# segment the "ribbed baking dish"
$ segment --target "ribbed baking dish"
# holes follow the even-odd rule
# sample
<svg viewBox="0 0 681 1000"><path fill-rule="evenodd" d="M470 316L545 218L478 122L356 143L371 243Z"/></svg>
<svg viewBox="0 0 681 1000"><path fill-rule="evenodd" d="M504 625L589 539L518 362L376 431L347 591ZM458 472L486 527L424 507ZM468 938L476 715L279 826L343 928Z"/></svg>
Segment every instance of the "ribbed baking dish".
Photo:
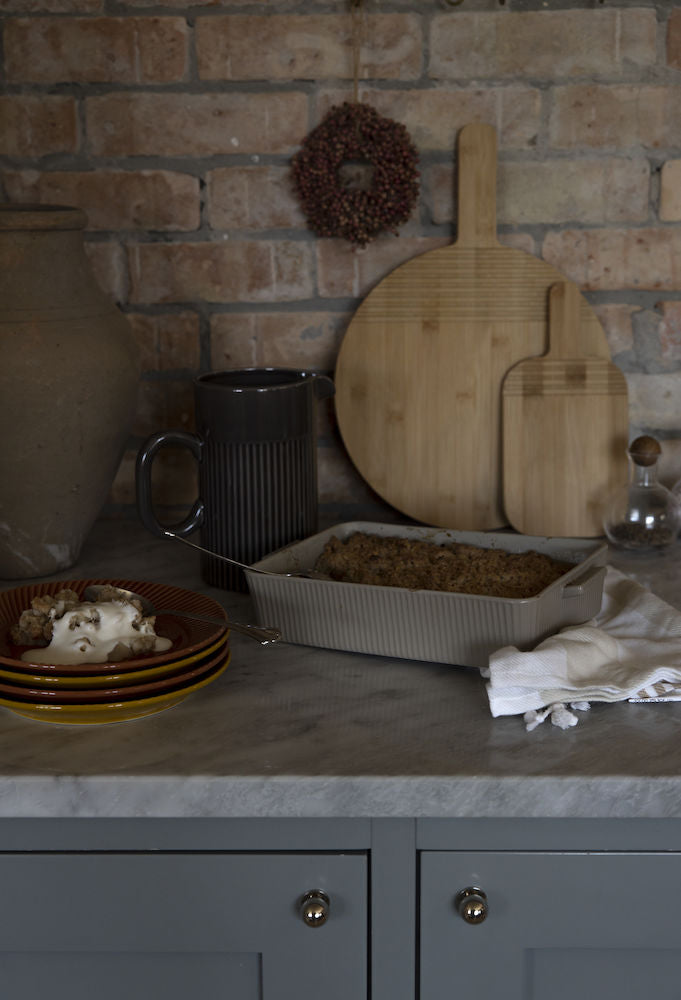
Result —
<svg viewBox="0 0 681 1000"><path fill-rule="evenodd" d="M464 543L516 552L533 549L575 566L533 598L522 599L503 598L297 578L276 578L245 571L259 622L277 625L288 642L349 651L474 667L486 667L490 653L508 644L527 650L565 626L587 621L600 610L608 545L599 540L536 537L503 532L469 532L358 521L343 523L281 549L253 565L277 573L311 568L331 535L344 539L354 532L426 540L438 544Z"/></svg>

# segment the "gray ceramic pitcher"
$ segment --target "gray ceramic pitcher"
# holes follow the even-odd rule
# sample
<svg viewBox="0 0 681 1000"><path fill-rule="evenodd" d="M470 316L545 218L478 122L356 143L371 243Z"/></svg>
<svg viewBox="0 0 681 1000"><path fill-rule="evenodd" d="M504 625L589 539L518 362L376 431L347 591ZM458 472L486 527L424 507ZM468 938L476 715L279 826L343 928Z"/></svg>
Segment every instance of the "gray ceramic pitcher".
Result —
<svg viewBox="0 0 681 1000"><path fill-rule="evenodd" d="M245 368L213 372L199 376L194 383L196 434L175 430L162 431L149 437L138 452L136 474L137 504L142 523L153 533L161 536L167 529L184 538L200 528L202 545L211 551L250 564L277 548L316 533L318 520L316 401L334 395L333 380L313 372L284 368ZM176 526L161 525L153 510L151 485L152 461L161 448L170 445L190 448L199 465L199 495L186 519ZM201 556L202 577L210 585L230 590L247 590L243 571L208 556Z"/></svg>

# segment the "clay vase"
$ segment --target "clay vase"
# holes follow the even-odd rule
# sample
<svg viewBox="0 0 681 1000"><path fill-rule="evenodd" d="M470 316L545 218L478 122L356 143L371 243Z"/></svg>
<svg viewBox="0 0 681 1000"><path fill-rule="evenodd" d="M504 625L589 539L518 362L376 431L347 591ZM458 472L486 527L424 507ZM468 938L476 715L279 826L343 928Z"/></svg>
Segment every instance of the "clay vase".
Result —
<svg viewBox="0 0 681 1000"><path fill-rule="evenodd" d="M0 204L0 579L22 579L51 575L76 563L83 543L105 503L123 453L135 411L139 370L138 348L127 320L96 282L85 255L82 233L88 219L82 210L60 206Z"/></svg>

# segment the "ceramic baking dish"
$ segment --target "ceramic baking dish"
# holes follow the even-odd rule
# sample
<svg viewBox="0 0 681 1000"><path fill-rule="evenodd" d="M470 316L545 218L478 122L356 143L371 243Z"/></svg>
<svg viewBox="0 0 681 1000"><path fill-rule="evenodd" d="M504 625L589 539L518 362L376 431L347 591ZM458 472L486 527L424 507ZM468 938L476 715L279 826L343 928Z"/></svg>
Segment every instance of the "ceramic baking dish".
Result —
<svg viewBox="0 0 681 1000"><path fill-rule="evenodd" d="M279 573L311 568L331 535L344 539L354 532L427 540L437 544L465 543L514 552L535 550L575 565L535 597L524 599L502 598L298 578L272 577L244 571L260 622L274 623L282 630L284 641L327 648L474 667L486 666L490 653L508 644L527 650L565 626L585 622L600 610L608 547L603 541L526 536L507 532L469 532L358 521L341 524L281 549L260 560L253 566Z"/></svg>

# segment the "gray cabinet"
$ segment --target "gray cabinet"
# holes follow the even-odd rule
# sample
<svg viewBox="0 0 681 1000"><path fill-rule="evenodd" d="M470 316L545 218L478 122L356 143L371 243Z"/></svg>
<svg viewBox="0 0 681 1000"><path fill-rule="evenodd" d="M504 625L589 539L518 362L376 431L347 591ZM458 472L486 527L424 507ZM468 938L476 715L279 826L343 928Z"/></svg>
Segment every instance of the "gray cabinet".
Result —
<svg viewBox="0 0 681 1000"><path fill-rule="evenodd" d="M75 1000L146 1000L157 996L169 1000L207 1000L218 996L238 1000L286 1000L312 992L329 1000L360 1000L367 995L367 858L365 854L291 853L154 853L132 852L65 852L5 853L0 856L0 877L3 904L0 910L0 978L2 995L13 1000L35 1000L40 997ZM323 890L331 900L330 918L321 926L309 927L300 914L300 900L309 890Z"/></svg>
<svg viewBox="0 0 681 1000"><path fill-rule="evenodd" d="M575 996L635 1000L655 994L656 1000L681 998L681 828L680 821L459 820L411 819L195 819L180 820L0 820L0 994L13 1000L121 1000L163 996L165 1000L293 1000L311 993L332 1000L425 1000L472 996L482 1000L572 1000ZM322 890L330 899L329 919L319 927L307 927L300 913L300 900L309 890ZM456 909L457 894L468 886L484 890L488 911L482 923L467 923Z"/></svg>
<svg viewBox="0 0 681 1000"><path fill-rule="evenodd" d="M420 860L420 1000L441 1000L442 995L474 996L482 1000L574 1000L575 996L637 1000L654 994L656 1000L677 1000L681 994L681 853L554 851L423 851ZM483 890L487 899L468 911L468 918L481 914L485 902L489 910L481 923L470 923L457 911L458 892L469 887Z"/></svg>

